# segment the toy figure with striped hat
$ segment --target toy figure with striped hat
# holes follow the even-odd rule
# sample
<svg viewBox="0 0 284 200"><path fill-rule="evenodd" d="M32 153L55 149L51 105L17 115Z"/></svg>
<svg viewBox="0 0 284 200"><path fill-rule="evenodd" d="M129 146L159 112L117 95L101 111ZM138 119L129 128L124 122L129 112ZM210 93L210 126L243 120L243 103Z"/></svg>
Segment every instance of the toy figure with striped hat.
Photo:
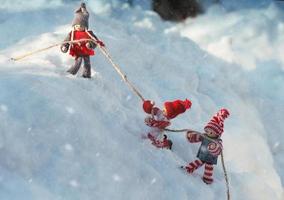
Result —
<svg viewBox="0 0 284 200"><path fill-rule="evenodd" d="M208 184L211 184L213 181L213 165L217 165L217 160L222 151L222 141L220 138L224 130L224 121L229 115L228 109L221 109L210 121L204 128L205 134L201 134L195 131L188 131L186 135L187 139L190 143L194 143L201 142L201 145L198 152L197 157L198 159L190 163L186 166L181 167L186 170L189 174L193 173L195 170L204 165L205 165L205 170L203 176L203 181Z"/></svg>
<svg viewBox="0 0 284 200"><path fill-rule="evenodd" d="M191 101L187 99L183 101L181 100L176 100L172 102L166 102L165 101L163 110L159 109L159 108L154 106L155 104L154 102L149 100L145 100L143 103L143 109L146 113L151 115L145 118L145 124L151 128L147 135L147 138L151 140L153 145L159 148L166 148L171 149L172 145L172 141L166 138L168 137L164 134L164 129L169 126L171 125L170 120L185 112L185 111L191 107Z"/></svg>

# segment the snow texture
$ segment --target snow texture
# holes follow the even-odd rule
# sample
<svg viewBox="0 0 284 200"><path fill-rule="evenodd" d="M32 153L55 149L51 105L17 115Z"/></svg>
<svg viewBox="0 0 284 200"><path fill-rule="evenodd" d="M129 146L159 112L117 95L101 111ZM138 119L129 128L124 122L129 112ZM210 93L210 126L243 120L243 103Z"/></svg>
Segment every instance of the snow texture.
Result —
<svg viewBox="0 0 284 200"><path fill-rule="evenodd" d="M9 58L62 41L70 29L74 9L79 2L32 0L23 5L16 1L2 1L0 7L3 11L0 17L1 29L0 36L5 39L0 44L0 199L11 200L63 200L88 200L95 199L138 200L171 199L214 200L226 199L226 190L220 160L214 171L214 185L205 185L201 179L203 170L199 170L192 175L188 175L178 168L194 159L199 145L188 144L183 133L168 133L169 138L174 142L173 151L156 149L146 140L141 139L141 135L146 133L147 128L143 123L145 115L142 110L140 99L134 96L103 55L97 50L96 56L92 58L93 72L96 71L91 80L66 75L66 71L73 61L68 55L62 54L57 47L14 63ZM181 25L164 22L154 13L146 9L147 3L138 3L132 8L123 2L111 1L87 1L90 10L90 27L105 43L113 58L127 75L129 80L139 89L145 98L154 100L160 108L165 100L190 98L193 104L192 109L172 121L172 128L190 128L201 131L218 109L225 106L232 114L225 122L225 132L223 136L224 154L230 182L232 198L236 200L283 200L284 166L284 137L281 123L284 119L284 90L283 57L281 53L283 46L283 10L268 2L266 6L260 2L253 8L242 9L248 1L228 12L225 7L209 7L207 13L195 19L189 19ZM227 5L236 6L232 1L226 1Z"/></svg>

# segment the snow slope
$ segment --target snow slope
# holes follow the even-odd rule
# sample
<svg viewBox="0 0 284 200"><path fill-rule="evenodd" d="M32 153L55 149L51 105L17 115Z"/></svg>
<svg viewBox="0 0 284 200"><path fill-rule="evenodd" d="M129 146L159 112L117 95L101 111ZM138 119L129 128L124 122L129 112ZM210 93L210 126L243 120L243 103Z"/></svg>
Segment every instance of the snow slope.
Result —
<svg viewBox="0 0 284 200"><path fill-rule="evenodd" d="M249 94L246 94L246 99L248 99L254 104L258 111L267 136L269 146L275 157L276 167L284 183L283 162L281 156L284 152L283 143L284 139L282 134L281 121L283 121L284 103L284 89L283 85L284 77L284 62L282 52L284 45L284 20L283 10L274 4L272 4L266 8L261 9L241 10L231 12L227 12L217 7L211 8L206 15L202 16L195 20L188 19L185 24L172 27L167 31L178 33L197 42L204 50L230 63L237 64L243 68L247 79L249 82Z"/></svg>
<svg viewBox="0 0 284 200"><path fill-rule="evenodd" d="M23 31L23 35L6 28L6 34L10 36L6 42L0 44L0 169L0 199L16 200L21 199L85 199L116 199L120 200L135 199L141 200L162 199L205 199L214 200L225 199L225 187L220 162L215 169L215 181L213 185L206 185L201 181L202 169L190 177L179 170L178 166L194 159L198 146L187 143L183 134L177 133L168 134L174 143L173 152L165 150L157 150L140 137L147 129L143 122L145 115L142 111L140 99L133 95L100 52L92 59L92 66L97 72L91 80L66 76L65 72L72 63L72 59L55 49L34 56L18 62L9 61L10 57L35 49L41 48L62 40L70 29L69 22L72 18L71 6L57 6L52 8L18 13L6 12L1 23L5 26L20 31L23 23L29 22L30 17L43 16L45 26L27 24L33 31ZM105 42L113 58L146 98L154 99L160 107L164 101L179 98L190 98L193 103L192 109L173 121L172 128L190 128L201 130L215 112L223 106L231 110L231 117L225 122L224 145L224 152L230 180L233 199L263 200L272 199L283 199L283 186L281 182L283 163L283 138L280 127L283 116L281 110L283 106L283 66L279 57L266 64L277 63L267 70L263 62L255 65L254 70L248 71L243 63L231 62L211 52L200 41L181 37L182 29L171 24L162 22L156 14L138 8L130 9L126 6L119 8L108 7L110 12L106 14L106 7L113 4L102 3L93 5L96 9L96 15L91 14L91 27ZM272 136L268 130L271 127L275 128ZM275 114L270 114L272 109L279 111ZM265 122L269 119L269 126Z"/></svg>

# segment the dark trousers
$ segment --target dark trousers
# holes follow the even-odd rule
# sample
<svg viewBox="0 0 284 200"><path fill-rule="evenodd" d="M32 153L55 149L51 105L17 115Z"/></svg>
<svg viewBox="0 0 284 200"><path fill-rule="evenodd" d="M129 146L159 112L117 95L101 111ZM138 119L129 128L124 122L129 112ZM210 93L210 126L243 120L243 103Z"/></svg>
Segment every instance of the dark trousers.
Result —
<svg viewBox="0 0 284 200"><path fill-rule="evenodd" d="M82 57L77 57L75 58L75 62L67 72L68 72L74 75L78 72L81 66L83 59L84 61L84 63L83 68L84 68L82 76L85 78L91 78L91 71L90 56L80 56Z"/></svg>

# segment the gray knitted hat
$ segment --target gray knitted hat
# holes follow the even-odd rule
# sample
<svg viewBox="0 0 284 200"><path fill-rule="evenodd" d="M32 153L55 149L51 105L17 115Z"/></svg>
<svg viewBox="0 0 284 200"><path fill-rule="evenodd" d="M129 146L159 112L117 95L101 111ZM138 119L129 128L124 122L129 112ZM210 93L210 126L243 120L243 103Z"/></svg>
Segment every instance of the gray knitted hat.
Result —
<svg viewBox="0 0 284 200"><path fill-rule="evenodd" d="M75 16L72 22L72 26L79 25L80 25L86 28L87 30L89 26L89 21L88 23L89 18L89 14L86 8L86 7L85 3L81 3L81 5L75 12Z"/></svg>

